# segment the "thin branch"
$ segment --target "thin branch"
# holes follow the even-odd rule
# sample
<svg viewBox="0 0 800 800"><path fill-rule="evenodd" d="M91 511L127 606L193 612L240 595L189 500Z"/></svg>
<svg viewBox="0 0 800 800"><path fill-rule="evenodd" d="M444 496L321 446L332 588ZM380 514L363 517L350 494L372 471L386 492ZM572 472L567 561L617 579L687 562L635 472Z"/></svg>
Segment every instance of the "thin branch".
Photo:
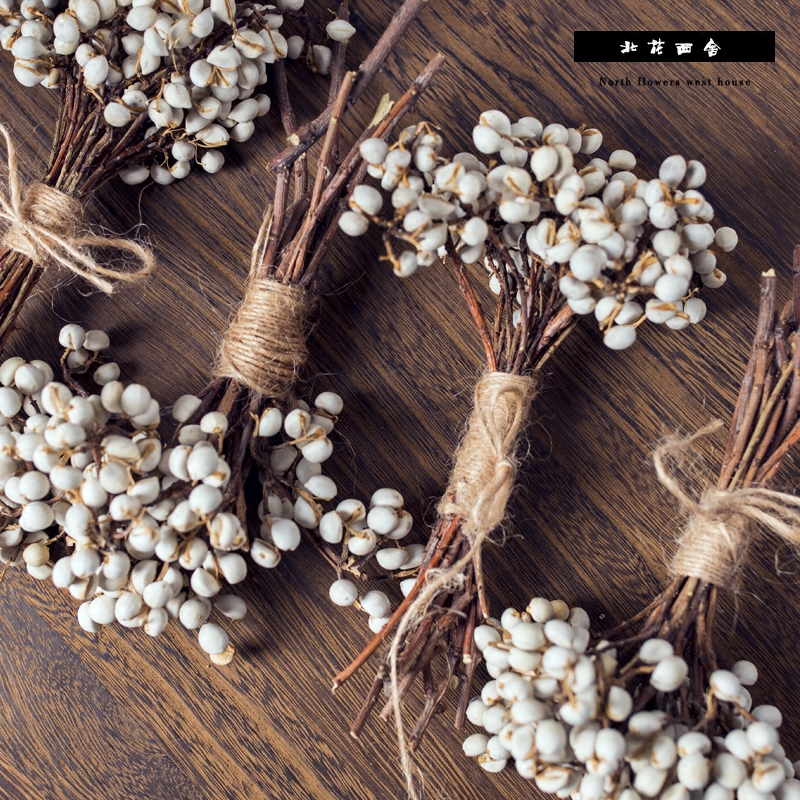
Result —
<svg viewBox="0 0 800 800"><path fill-rule="evenodd" d="M358 75L348 102L348 108L356 103L379 70L408 27L426 4L428 0L406 0L398 11L369 55L359 68ZM302 127L289 137L290 146L269 162L268 169L275 171L288 168L320 138L325 134L332 115L332 108L330 104L316 119Z"/></svg>
<svg viewBox="0 0 800 800"><path fill-rule="evenodd" d="M459 257L449 235L446 244L448 258L454 271L458 285L465 298L485 351L488 369L492 371L497 371L497 362L495 357L493 344L480 303L477 298L462 261Z"/></svg>

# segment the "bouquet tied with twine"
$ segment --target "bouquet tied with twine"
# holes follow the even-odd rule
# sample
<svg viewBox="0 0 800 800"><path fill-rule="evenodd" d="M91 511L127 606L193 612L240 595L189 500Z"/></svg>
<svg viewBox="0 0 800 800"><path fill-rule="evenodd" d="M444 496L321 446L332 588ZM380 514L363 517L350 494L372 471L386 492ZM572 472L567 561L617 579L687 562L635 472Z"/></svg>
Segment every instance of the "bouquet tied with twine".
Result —
<svg viewBox="0 0 800 800"><path fill-rule="evenodd" d="M285 21L301 30L304 38L336 40L332 50L340 50L355 31L344 14L329 22L297 3L277 14L248 2L195 3L190 8L171 4L138 12L127 3L84 4L79 10L60 2L35 9L36 26L28 28L29 9L15 0L10 0L2 9L5 32L0 47L13 55L13 75L21 84L42 92L42 86L61 93L50 155L41 179L23 189L9 132L4 130L9 172L6 190L0 193L0 221L8 226L0 251L0 348L5 342L25 301L34 289L43 268L59 266L83 277L100 290L109 293L117 282L137 281L153 269L152 255L140 245L121 239L86 235L82 229L84 206L98 188L119 175L126 184L140 184L150 179L163 186L188 176L194 164L213 174L224 166L223 148L231 139L243 144L255 131L254 119L270 112L271 99L256 89L267 81L267 64L281 72L290 48L281 30ZM90 249L116 250L132 263L120 270L101 267ZM332 48L312 46L308 49L329 62ZM327 73L325 66L314 61L312 70ZM153 36L143 43L142 33L148 29Z"/></svg>
<svg viewBox="0 0 800 800"><path fill-rule="evenodd" d="M482 113L472 135L478 155L466 153L446 157L438 127L426 121L403 131L391 147L370 146L361 151L370 173L392 197L393 215L383 217L381 193L367 186L354 197L339 226L350 236L362 235L372 222L382 229L386 256L398 276L407 278L443 251L476 326L486 360L486 373L477 384L467 433L456 456L454 469L413 588L383 629L333 681L335 690L347 681L389 637L393 637L350 733L357 737L384 688L389 698L381 712L386 720L393 715L409 796L419 796L409 758L460 668L464 666L455 725L463 724L479 650L473 637L477 624L491 617L484 584L481 550L487 536L502 523L514 483L516 447L538 388L540 370L583 314L596 316L607 347L620 351L634 344L638 326L647 320L679 330L703 319L706 305L695 296L702 285L717 288L725 281L710 247L729 252L737 239L730 228L711 229L705 202L695 189L705 180L705 170L677 155L664 159L657 181L640 180L629 189L595 171L594 163L581 169L578 154L594 154L602 144L602 133L585 125L573 129L524 117L515 122L499 110ZM418 677L422 679L426 700L407 741L401 710L403 700ZM477 268L497 300L489 313L484 313L475 285ZM630 228L624 221L634 211L654 225ZM659 190L642 200L638 191L651 183ZM597 244L607 237L619 246L607 249ZM704 274L695 271L687 255L697 259ZM681 187L693 189L689 200ZM646 309L637 301L648 297Z"/></svg>
<svg viewBox="0 0 800 800"><path fill-rule="evenodd" d="M678 500L688 517L671 564L674 580L655 600L632 619L606 634L600 649L615 648L623 673L625 663L641 642L654 638L670 641L676 654L689 662L688 690L680 705L664 709L706 730L731 724L708 693L710 677L719 667L712 641L713 621L718 591L738 585L751 541L758 536L772 536L794 545L800 544L800 497L768 488L792 446L800 439L800 343L798 339L800 293L795 279L794 296L779 315L776 310L777 277L772 269L761 277L761 298L757 330L735 410L718 479L694 498L686 489L684 476L670 467L670 458L688 455L696 443L723 425L717 420L689 437L669 439L655 450L653 457L659 482ZM657 702L655 689L633 670L627 673L626 687L635 697L634 711L650 707ZM800 246L794 250L795 277L800 271Z"/></svg>
<svg viewBox="0 0 800 800"><path fill-rule="evenodd" d="M5 224L6 229L0 241L0 282L5 289L0 306L0 349L8 337L25 300L36 284L42 271L51 267L60 267L85 279L99 290L111 294L117 283L135 282L149 275L155 267L155 258L148 248L132 240L84 232L84 206L75 196L43 181L24 184L21 178L15 144L8 127L0 126L7 156L7 176L5 190L0 189L0 224ZM131 269L115 269L103 266L92 253L92 248L117 252L135 266Z"/></svg>
<svg viewBox="0 0 800 800"><path fill-rule="evenodd" d="M800 793L800 783L778 737L782 714L774 705L755 705L749 689L758 679L758 670L752 662L740 659L728 669L721 666L711 638L718 591L737 584L753 537L769 536L800 545L800 498L768 488L790 447L800 439L800 348L797 336L800 293L796 279L794 297L780 316L775 312L776 278L772 270L762 276L759 321L748 366L739 396L718 480L689 491L700 471L685 465L698 442L722 427L718 420L685 438L672 437L656 448L653 458L659 482L677 499L688 516L670 566L676 577L655 600L626 623L600 636L591 636L589 616L581 609L569 609L563 602L534 597L522 612L510 610L475 631L492 680L467 708L470 721L497 735L473 734L464 741L464 751L489 772L500 772L512 759L517 771L545 793L608 800L645 797L672 800L702 793L706 798L795 797ZM795 250L795 277L800 269L800 250Z"/></svg>

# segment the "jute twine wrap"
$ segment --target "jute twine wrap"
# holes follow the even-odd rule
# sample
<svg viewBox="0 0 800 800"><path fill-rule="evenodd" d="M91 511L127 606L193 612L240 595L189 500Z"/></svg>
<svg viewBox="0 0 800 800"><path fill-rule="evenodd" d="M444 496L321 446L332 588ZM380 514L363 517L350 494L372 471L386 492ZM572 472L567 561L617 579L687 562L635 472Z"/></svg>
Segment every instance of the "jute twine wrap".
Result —
<svg viewBox="0 0 800 800"><path fill-rule="evenodd" d="M457 453L446 496L453 495L454 501L440 503L439 512L441 516L460 515L463 520L462 527L469 536L485 536L502 522L507 502L512 490L516 471L515 451L518 438L527 420L530 405L535 395L537 384L535 378L499 372L487 372L476 385L473 409L466 433Z"/></svg>
<svg viewBox="0 0 800 800"><path fill-rule="evenodd" d="M407 630L431 611L432 602L443 590L460 587L464 580L464 570L478 555L485 538L503 521L507 503L513 489L517 464L515 456L518 440L527 422L530 406L537 392L538 384L536 378L499 372L487 372L476 385L473 408L466 433L457 452L446 497L452 495L453 501L443 501L438 509L441 516L460 515L463 534L469 537L470 547L464 556L447 569L427 571L425 585L399 622L389 653L391 689L397 737L402 767L406 778L408 796L414 800L419 799L411 757L406 744L397 668L398 654Z"/></svg>
<svg viewBox="0 0 800 800"><path fill-rule="evenodd" d="M230 378L267 397L284 397L290 392L298 371L307 359L306 337L308 317L313 306L313 297L302 287L283 283L270 279L251 276L244 298L220 346L218 365L215 371L217 376Z"/></svg>
<svg viewBox="0 0 800 800"><path fill-rule="evenodd" d="M687 495L675 474L665 467L664 459L667 455L686 455L697 440L708 435L719 428L722 423L718 420L686 438L669 440L655 450L653 458L659 481L682 505L690 514L671 565L676 574L694 577L721 587L732 585L743 565L750 540L759 530L772 533L794 544L800 544L800 497L762 488L739 488L730 490L706 489L698 501Z"/></svg>
<svg viewBox="0 0 800 800"><path fill-rule="evenodd" d="M131 240L78 233L83 220L83 206L78 200L57 189L35 182L23 187L20 178L15 146L6 127L0 126L6 144L8 171L8 194L0 193L0 220L9 226L0 243L29 258L37 268L59 265L83 277L102 291L112 294L115 284L106 278L126 282L139 280L152 272L156 262L150 250ZM134 271L121 271L102 267L86 249L90 247L111 248L129 253L142 265Z"/></svg>

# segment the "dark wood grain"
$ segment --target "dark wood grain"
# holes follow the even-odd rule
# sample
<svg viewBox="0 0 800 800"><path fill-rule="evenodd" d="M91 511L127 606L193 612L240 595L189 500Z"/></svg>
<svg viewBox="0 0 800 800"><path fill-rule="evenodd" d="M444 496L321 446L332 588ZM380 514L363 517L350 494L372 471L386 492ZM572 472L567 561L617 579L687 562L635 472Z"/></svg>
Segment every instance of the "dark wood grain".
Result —
<svg viewBox="0 0 800 800"><path fill-rule="evenodd" d="M648 175L673 151L704 160L709 170L707 194L720 220L740 232L724 289L706 295L710 315L702 325L680 333L644 326L635 348L618 354L605 349L587 320L550 361L505 539L485 554L490 591L496 611L536 595L562 597L611 626L638 610L668 578L665 563L681 524L675 504L657 487L647 454L663 433L692 430L717 416L728 420L754 329L759 272L774 266L782 277L781 298L787 298L792 246L800 239L796 132L800 127L800 58L796 53L797 10L793 4L716 0L710 4L523 0L432 0L344 127L344 142L368 119L383 92L398 94L438 49L449 59L419 110L439 123L451 148L464 148L478 112L491 107L569 124L590 123L605 132L604 155L619 146L632 150ZM210 668L189 633L173 625L157 641L114 626L93 637L79 630L71 597L13 571L0 587L1 798L174 800L259 798L341 800L400 797L402 792L391 726L373 721L357 743L346 734L371 679L367 671L332 696L329 681L370 638L362 613L332 607L326 593L333 575L316 551L305 545L272 572L254 570L242 592L252 612L232 629L241 656L229 668ZM438 265L400 282L376 259L377 235L338 242L329 263L305 388L334 388L345 396L337 454L328 464L343 493L365 496L384 484L400 488L417 520L414 537L423 542L467 413L482 355L465 307L449 274ZM227 165L216 177L193 173L184 183L138 191L114 182L97 193L91 213L114 232L137 229L155 245L162 267L151 280L111 297L87 293L86 285L48 274L24 314L8 352L57 359L56 330L67 320L108 329L125 378L145 381L163 404L204 385L223 329L241 293L251 246L272 186L264 166L283 146L278 119L262 118L250 143L229 147ZM797 559L772 541L757 546L742 585L724 594L717 638L724 659L752 658L762 671L755 698L791 710L800 702L795 640L800 620ZM775 64L620 65L571 63L573 29L776 29L778 52ZM431 798L525 798L536 791L511 770L490 777L460 754L461 736L436 718L419 756ZM14 85L6 53L0 57L0 119L12 125L30 177L48 152L56 96ZM353 0L351 20L359 31L348 55L354 65L378 38L398 4ZM600 87L600 76L750 78L751 87ZM291 84L302 121L314 117L326 103L325 80L302 78ZM791 757L800 756L800 723L789 713L781 733ZM782 487L795 489L800 473L791 463L784 472ZM708 456L720 459L721 434Z"/></svg>

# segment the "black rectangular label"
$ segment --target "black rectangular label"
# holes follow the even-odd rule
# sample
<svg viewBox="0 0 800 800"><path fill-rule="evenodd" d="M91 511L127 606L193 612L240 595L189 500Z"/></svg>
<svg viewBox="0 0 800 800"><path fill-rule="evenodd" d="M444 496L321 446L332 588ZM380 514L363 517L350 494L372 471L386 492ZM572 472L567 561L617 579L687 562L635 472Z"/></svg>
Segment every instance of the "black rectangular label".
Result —
<svg viewBox="0 0 800 800"><path fill-rule="evenodd" d="M648 62L652 63L683 62L775 62L775 31L770 31L574 31L574 62Z"/></svg>

